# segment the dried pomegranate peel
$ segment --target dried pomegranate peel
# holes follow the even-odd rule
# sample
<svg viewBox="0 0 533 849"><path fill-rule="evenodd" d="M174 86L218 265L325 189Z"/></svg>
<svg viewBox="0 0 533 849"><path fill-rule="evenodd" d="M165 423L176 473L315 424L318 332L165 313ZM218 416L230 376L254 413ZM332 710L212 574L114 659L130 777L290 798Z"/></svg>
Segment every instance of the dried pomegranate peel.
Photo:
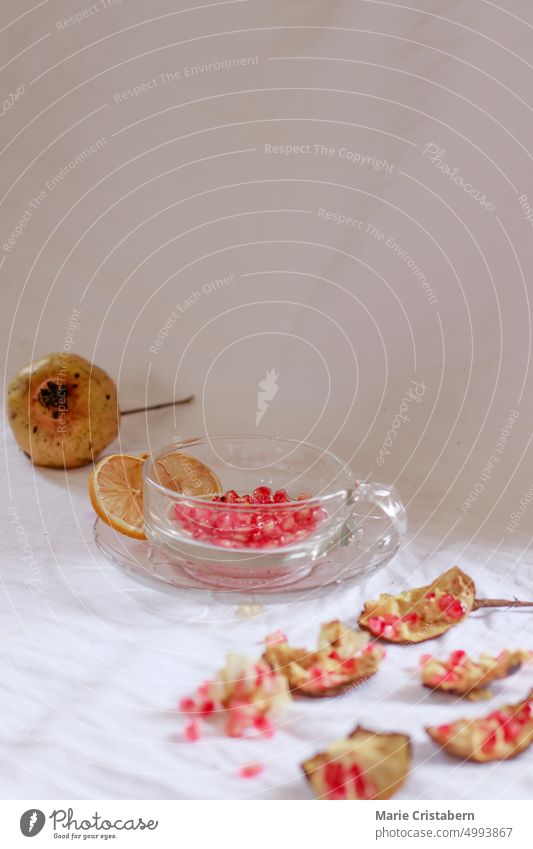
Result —
<svg viewBox="0 0 533 849"><path fill-rule="evenodd" d="M242 737L249 730L255 730L260 736L271 737L275 731L270 717L289 706L292 700L286 678L261 660L255 662L238 654L229 654L226 659L226 664L213 681L204 682L198 689L194 697L186 697L180 701L179 710L186 715L195 715L205 718L222 716L225 720L225 733L231 737Z"/></svg>
<svg viewBox="0 0 533 849"><path fill-rule="evenodd" d="M456 566L437 577L432 584L412 589L396 595L382 594L377 601L367 601L359 620L360 627L369 631L373 636L397 643L417 643L440 636L453 626L464 620L473 608L475 597L475 586L472 580Z"/></svg>
<svg viewBox="0 0 533 849"><path fill-rule="evenodd" d="M504 760L514 757L529 747L533 741L533 690L527 698L515 704L505 705L484 717L472 720L461 719L449 724L438 726L430 726L425 729L431 739L450 754L464 760L471 760L479 763Z"/></svg>
<svg viewBox="0 0 533 849"><path fill-rule="evenodd" d="M333 744L325 751L317 754L302 764L304 774L317 798L332 800L383 800L391 798L405 782L410 768L411 752L410 737L399 733L378 733L358 726L348 737Z"/></svg>
<svg viewBox="0 0 533 849"><path fill-rule="evenodd" d="M470 700L479 700L492 697L492 693L487 685L494 681L508 677L518 671L523 663L531 662L531 652L520 650L510 651L505 649L496 658L486 653L481 654L477 662L472 659L462 650L458 650L451 653L447 660L440 660L429 656L424 662L421 671L422 684L426 687L455 695L464 696Z"/></svg>
<svg viewBox="0 0 533 849"><path fill-rule="evenodd" d="M320 631L317 651L311 652L306 649L290 647L286 637L266 638L266 647L263 657L270 667L285 675L293 692L306 697L325 697L337 695L366 680L376 673L385 654L385 650L369 637L365 632L352 630L346 627L337 619L322 626Z"/></svg>

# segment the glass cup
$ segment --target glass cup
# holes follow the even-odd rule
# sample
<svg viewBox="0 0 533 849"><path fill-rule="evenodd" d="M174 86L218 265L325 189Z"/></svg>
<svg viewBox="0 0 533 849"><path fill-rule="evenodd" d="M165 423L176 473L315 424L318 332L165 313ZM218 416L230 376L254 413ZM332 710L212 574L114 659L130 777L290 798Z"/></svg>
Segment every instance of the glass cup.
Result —
<svg viewBox="0 0 533 849"><path fill-rule="evenodd" d="M297 440L255 435L228 435L177 440L147 460L144 467L144 507L145 533L152 546L202 586L232 590L266 590L297 584L314 569L327 563L340 564L337 573L330 569L322 583L341 580L386 562L400 546L406 530L405 510L393 487L357 479L349 466L331 452ZM158 480L157 463L180 451L208 467L220 480L223 492L251 493L259 486L286 491L291 501L271 504L214 502L204 496L184 495L166 487ZM261 546L240 541L251 535L238 533L241 527L261 527ZM214 537L202 528L206 521L210 528L237 526L237 532ZM196 465L192 462L188 490L194 492ZM184 525L178 518L184 515L197 517Z"/></svg>

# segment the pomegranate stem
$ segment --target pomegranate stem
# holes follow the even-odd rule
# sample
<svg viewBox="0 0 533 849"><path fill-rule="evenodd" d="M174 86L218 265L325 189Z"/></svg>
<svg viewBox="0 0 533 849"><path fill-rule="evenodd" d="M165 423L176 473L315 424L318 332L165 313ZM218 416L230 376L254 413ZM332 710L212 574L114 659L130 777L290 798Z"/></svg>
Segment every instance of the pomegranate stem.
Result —
<svg viewBox="0 0 533 849"><path fill-rule="evenodd" d="M185 398L159 404L149 406L130 409L125 411L121 411L121 415L124 416L137 413L158 410L178 405L190 403L193 399L195 395L191 395Z"/></svg>
<svg viewBox="0 0 533 849"><path fill-rule="evenodd" d="M484 608L515 607L533 607L533 602L516 600L500 599L474 599L473 610Z"/></svg>

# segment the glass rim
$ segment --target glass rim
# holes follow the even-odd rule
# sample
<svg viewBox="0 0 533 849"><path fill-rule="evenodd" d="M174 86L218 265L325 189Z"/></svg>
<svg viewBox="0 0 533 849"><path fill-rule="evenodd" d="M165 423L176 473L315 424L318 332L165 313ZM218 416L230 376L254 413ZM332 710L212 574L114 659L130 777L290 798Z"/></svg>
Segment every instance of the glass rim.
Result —
<svg viewBox="0 0 533 849"><path fill-rule="evenodd" d="M143 467L143 479L145 484L168 496L174 501L191 503L195 506L205 507L209 505L210 509L220 508L224 510L235 508L240 510L261 511L296 509L300 506L316 506L341 496L349 497L353 490L361 482L355 478L351 467L333 452L309 442L292 438L246 433L231 433L212 436L207 435L188 438L178 438L148 457ZM339 467L339 472L344 473L351 485L320 495L313 495L309 498L294 501L270 503L213 502L209 496L187 495L168 488L155 479L151 475L155 461L174 451L185 449L191 446L206 443L227 441L236 440L289 444L295 447L309 448L335 462Z"/></svg>

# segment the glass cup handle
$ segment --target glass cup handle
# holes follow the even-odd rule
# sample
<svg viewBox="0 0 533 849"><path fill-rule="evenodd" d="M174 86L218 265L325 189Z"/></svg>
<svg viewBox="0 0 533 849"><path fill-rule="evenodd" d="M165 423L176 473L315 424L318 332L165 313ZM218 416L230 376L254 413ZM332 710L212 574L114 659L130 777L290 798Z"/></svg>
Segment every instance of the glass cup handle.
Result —
<svg viewBox="0 0 533 849"><path fill-rule="evenodd" d="M340 544L344 546L353 545L366 553L384 556L398 548L407 530L407 522L405 509L394 487L375 483L361 482L350 494L348 502L352 511L343 528Z"/></svg>

